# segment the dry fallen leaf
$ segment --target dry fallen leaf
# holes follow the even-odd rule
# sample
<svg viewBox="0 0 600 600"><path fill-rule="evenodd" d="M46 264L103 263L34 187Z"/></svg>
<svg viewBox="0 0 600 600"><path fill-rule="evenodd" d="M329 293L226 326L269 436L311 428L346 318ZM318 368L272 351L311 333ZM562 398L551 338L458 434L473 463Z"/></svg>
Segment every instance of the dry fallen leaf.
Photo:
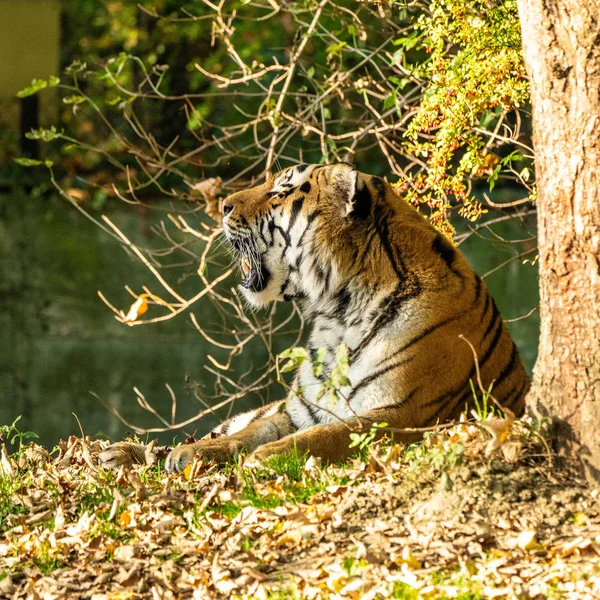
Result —
<svg viewBox="0 0 600 600"><path fill-rule="evenodd" d="M41 463L44 463L50 460L50 456L47 450L43 447L32 442L28 446L20 455L18 463L20 468L24 468Z"/></svg>
<svg viewBox="0 0 600 600"><path fill-rule="evenodd" d="M520 548L527 551L536 549L540 547L540 546L537 540L537 535L536 531L532 530L524 530L518 537L516 541L516 545Z"/></svg>
<svg viewBox="0 0 600 600"><path fill-rule="evenodd" d="M89 191L78 188L70 188L66 190L67 196L78 204L83 204L90 200L90 196Z"/></svg>
<svg viewBox="0 0 600 600"><path fill-rule="evenodd" d="M210 217L218 223L221 223L222 219L222 214L219 208L219 196L222 190L223 182L219 176L215 178L210 178L200 182L191 185L192 197L197 196L201 197L205 200L206 204L205 210L209 217Z"/></svg>
<svg viewBox="0 0 600 600"><path fill-rule="evenodd" d="M15 471L12 460L9 458L4 442L0 448L0 469L4 477L11 478L14 476Z"/></svg>
<svg viewBox="0 0 600 600"><path fill-rule="evenodd" d="M493 417L480 421L479 424L491 434L492 438L486 446L485 455L489 456L495 452L506 440L513 424L515 420L515 416L509 413L505 418Z"/></svg>
<svg viewBox="0 0 600 600"><path fill-rule="evenodd" d="M395 560L396 564L400 565L403 564L407 565L411 569L421 569L422 566L419 560L415 558L410 549L409 546L404 546L402 550L401 555L396 557Z"/></svg>
<svg viewBox="0 0 600 600"><path fill-rule="evenodd" d="M125 476L130 484L134 488L135 494L135 498L136 502L142 501L146 496L146 489L138 474L125 468Z"/></svg>

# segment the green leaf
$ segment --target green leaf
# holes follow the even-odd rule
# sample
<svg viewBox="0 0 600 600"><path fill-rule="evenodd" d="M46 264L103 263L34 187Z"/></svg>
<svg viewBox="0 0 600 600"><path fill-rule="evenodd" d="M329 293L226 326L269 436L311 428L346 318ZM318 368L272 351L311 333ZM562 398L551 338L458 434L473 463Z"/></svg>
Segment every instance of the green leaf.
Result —
<svg viewBox="0 0 600 600"><path fill-rule="evenodd" d="M73 105L78 105L83 103L87 100L84 96L78 95L71 95L63 98L63 100L62 100L64 104Z"/></svg>
<svg viewBox="0 0 600 600"><path fill-rule="evenodd" d="M48 85L51 87L55 87L55 86L59 85L61 79L55 76L51 76L48 81Z"/></svg>
<svg viewBox="0 0 600 600"><path fill-rule="evenodd" d="M29 86L17 92L17 97L22 98L30 96L35 94L42 89L46 88L48 85L48 81L44 80L33 79Z"/></svg>
<svg viewBox="0 0 600 600"><path fill-rule="evenodd" d="M340 57L342 52L341 52L344 47L347 46L347 42L339 42L339 43L329 46L326 51L329 57Z"/></svg>
<svg viewBox="0 0 600 600"><path fill-rule="evenodd" d="M300 359L304 360L308 359L308 354L306 350L302 347L296 347L290 348L285 350L279 354L279 359L284 359L288 358L293 360Z"/></svg>
<svg viewBox="0 0 600 600"><path fill-rule="evenodd" d="M285 373L297 369L303 362L309 358L307 351L301 347L294 347L284 351L278 355L278 362L285 359L289 359L283 366L279 368L279 373Z"/></svg>
<svg viewBox="0 0 600 600"><path fill-rule="evenodd" d="M396 85L398 90L402 90L403 89L409 84L411 80L407 78L403 78L401 79L397 77L393 76L389 78L390 82Z"/></svg>
<svg viewBox="0 0 600 600"><path fill-rule="evenodd" d="M83 63L76 59L69 65L65 68L65 72L68 73L72 74L83 71L87 68L87 64Z"/></svg>
<svg viewBox="0 0 600 600"><path fill-rule="evenodd" d="M336 358L338 365L349 366L349 352L348 347L345 343L341 343L338 347L336 351Z"/></svg>
<svg viewBox="0 0 600 600"><path fill-rule="evenodd" d="M37 129L33 129L29 132L25 134L27 139L37 140L41 140L45 142L49 142L57 138L61 137L62 131L58 132L55 126L52 126L48 129L41 128Z"/></svg>
<svg viewBox="0 0 600 600"><path fill-rule="evenodd" d="M326 348L322 347L318 347L315 357L313 361L313 375L318 378L323 374L323 363L326 353Z"/></svg>
<svg viewBox="0 0 600 600"><path fill-rule="evenodd" d="M360 444L361 444L366 434L350 433L351 444L350 442L349 447L350 448L356 447Z"/></svg>
<svg viewBox="0 0 600 600"><path fill-rule="evenodd" d="M497 165L492 174L488 179L490 192L493 191L494 188L500 172L500 165Z"/></svg>
<svg viewBox="0 0 600 600"><path fill-rule="evenodd" d="M327 404L327 408L330 410L334 410L339 400L339 398L335 389L331 388L328 393L326 402Z"/></svg>
<svg viewBox="0 0 600 600"><path fill-rule="evenodd" d="M15 163L21 166L26 167L39 166L45 164L40 160L39 160L23 157L19 157L21 158L15 158L13 159Z"/></svg>
<svg viewBox="0 0 600 600"><path fill-rule="evenodd" d="M388 94L384 100L383 107L384 111L385 110L392 108L396 105L397 99L397 94L396 90L393 90L392 93Z"/></svg>
<svg viewBox="0 0 600 600"><path fill-rule="evenodd" d="M404 49L400 49L396 50L392 55L390 62L391 65L399 64L404 55Z"/></svg>

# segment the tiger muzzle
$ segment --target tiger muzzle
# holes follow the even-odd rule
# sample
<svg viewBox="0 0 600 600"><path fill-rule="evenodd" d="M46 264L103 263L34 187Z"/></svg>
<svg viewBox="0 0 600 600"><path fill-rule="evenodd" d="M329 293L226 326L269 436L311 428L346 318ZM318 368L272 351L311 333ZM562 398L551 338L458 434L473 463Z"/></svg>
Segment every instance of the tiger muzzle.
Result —
<svg viewBox="0 0 600 600"><path fill-rule="evenodd" d="M239 285L253 292L261 292L266 288L270 279L270 273L260 256L250 256L257 254L249 251L250 243L243 238L226 235L227 240L236 252L240 255L241 265L241 270L244 278Z"/></svg>

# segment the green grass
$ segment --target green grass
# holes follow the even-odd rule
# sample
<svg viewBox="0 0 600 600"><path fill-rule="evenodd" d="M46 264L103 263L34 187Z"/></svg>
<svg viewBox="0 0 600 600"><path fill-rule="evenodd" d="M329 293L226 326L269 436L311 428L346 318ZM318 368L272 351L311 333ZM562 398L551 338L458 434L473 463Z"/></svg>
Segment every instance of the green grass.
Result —
<svg viewBox="0 0 600 600"><path fill-rule="evenodd" d="M6 478L2 477L0 480L0 532L5 530L7 526L7 519L9 515L18 515L27 513L27 509L22 505L13 501L13 496L22 485L21 479L17 477L13 478Z"/></svg>
<svg viewBox="0 0 600 600"><path fill-rule="evenodd" d="M328 486L345 484L349 479L335 476L326 469L319 469L308 474L305 469L306 457L301 457L295 453L288 456L275 456L265 461L264 467L255 469L243 468L237 471L244 483L244 487L238 495L236 501L214 502L207 506L203 512L214 511L230 519L235 518L245 506L252 506L259 509L273 509L289 502L294 503L304 503L325 490ZM259 487L279 478L281 483L281 490L277 493L273 492L266 494L260 492ZM233 473L238 465L228 465L229 472ZM198 497L199 504L203 498ZM196 518L201 518L200 513Z"/></svg>
<svg viewBox="0 0 600 600"><path fill-rule="evenodd" d="M419 595L417 590L411 586L405 583L401 582L395 582L392 589L391 593L391 597L395 599L402 600L418 600Z"/></svg>

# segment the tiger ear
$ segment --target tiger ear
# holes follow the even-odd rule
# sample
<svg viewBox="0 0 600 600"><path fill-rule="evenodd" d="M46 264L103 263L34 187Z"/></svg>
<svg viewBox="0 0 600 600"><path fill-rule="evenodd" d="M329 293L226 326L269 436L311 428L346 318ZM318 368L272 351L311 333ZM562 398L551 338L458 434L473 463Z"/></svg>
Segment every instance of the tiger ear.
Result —
<svg viewBox="0 0 600 600"><path fill-rule="evenodd" d="M370 214L371 200L370 194L365 182L359 172L352 165L345 163L335 164L332 178L335 196L343 206L345 216L356 216L360 218L365 218Z"/></svg>

